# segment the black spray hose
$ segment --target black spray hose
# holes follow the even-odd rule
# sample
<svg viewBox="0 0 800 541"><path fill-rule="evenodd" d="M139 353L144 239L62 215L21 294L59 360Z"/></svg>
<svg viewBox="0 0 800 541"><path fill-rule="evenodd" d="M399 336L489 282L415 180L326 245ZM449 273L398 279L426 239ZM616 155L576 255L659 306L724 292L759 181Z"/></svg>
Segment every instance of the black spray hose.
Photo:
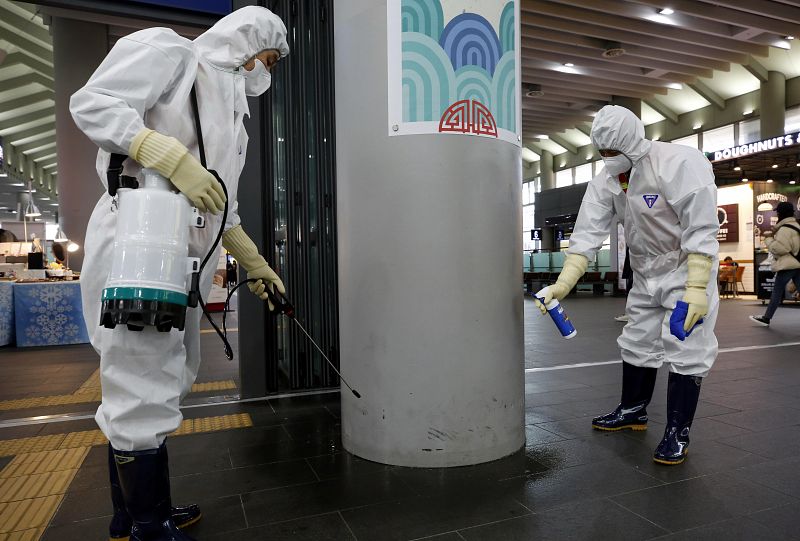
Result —
<svg viewBox="0 0 800 541"><path fill-rule="evenodd" d="M200 293L199 284L200 276L219 245L223 236L228 214L228 193L226 185L215 171L209 170L215 177L221 185L226 198L220 227L214 242L202 262L198 271L192 274L192 285L190 291L190 306L195 306L199 303L207 320L223 342L225 354L228 360L233 360L233 351L227 336L226 318L232 296L241 286L251 282L258 282L260 279L247 279L236 284L227 295L222 316L222 329L219 328L212 318ZM349 385L340 372L297 320L295 316L295 310L293 304L279 291L270 289L269 284L264 284L266 293L274 308L274 313L278 315L282 314L293 320L313 344L340 379L356 397L360 399L361 395ZM191 305L191 298L196 299L196 303Z"/></svg>

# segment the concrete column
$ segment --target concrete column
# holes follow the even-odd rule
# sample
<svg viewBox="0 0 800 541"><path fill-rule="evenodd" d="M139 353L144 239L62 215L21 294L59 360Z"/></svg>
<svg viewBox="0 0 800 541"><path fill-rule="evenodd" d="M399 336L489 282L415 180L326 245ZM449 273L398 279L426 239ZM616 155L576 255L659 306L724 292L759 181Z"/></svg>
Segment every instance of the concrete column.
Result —
<svg viewBox="0 0 800 541"><path fill-rule="evenodd" d="M622 96L612 96L611 104L621 106L626 108L632 111L637 117L641 118L641 113L642 103L641 99Z"/></svg>
<svg viewBox="0 0 800 541"><path fill-rule="evenodd" d="M53 16L51 27L53 36L56 127L56 136L58 160L58 178L59 208L63 230L68 238L83 247L86 229L90 215L103 190L102 185L95 168L97 148L75 125L69 112L69 101L72 94L83 86L107 53L107 31L105 25ZM84 253L82 249L70 255L73 269L80 269Z"/></svg>
<svg viewBox="0 0 800 541"><path fill-rule="evenodd" d="M494 139L448 135L388 136L387 71L387 2L370 0L336 0L335 5L337 194L341 357L342 371L364 398L342 391L342 433L344 448L360 457L383 463L416 467L445 467L482 463L514 453L524 445L524 361L521 280L521 159L519 147Z"/></svg>
<svg viewBox="0 0 800 541"><path fill-rule="evenodd" d="M768 74L768 81L761 83L760 98L760 138L763 139L784 135L786 102L786 77L782 72L770 71Z"/></svg>
<svg viewBox="0 0 800 541"><path fill-rule="evenodd" d="M554 168L554 155L548 151L542 151L540 158L540 169L541 189L542 191L556 188Z"/></svg>

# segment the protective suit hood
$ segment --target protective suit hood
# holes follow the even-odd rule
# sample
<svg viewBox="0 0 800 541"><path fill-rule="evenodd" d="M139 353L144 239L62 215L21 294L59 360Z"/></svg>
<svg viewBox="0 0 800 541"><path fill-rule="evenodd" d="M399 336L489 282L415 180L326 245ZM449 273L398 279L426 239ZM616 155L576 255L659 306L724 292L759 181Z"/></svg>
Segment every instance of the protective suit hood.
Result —
<svg viewBox="0 0 800 541"><path fill-rule="evenodd" d="M632 112L628 109L620 106L609 105L604 107L598 112L592 125L591 134L592 143L597 150L615 150L619 151L629 158L634 166L650 152L651 142L645 138L645 129L641 120Z"/></svg>
<svg viewBox="0 0 800 541"><path fill-rule="evenodd" d="M282 57L288 56L287 30L282 20L268 9L256 6L249 6L237 10L221 19L209 29L194 40L195 48L199 55L217 68L233 70L245 64L247 60L264 50L277 49Z"/></svg>

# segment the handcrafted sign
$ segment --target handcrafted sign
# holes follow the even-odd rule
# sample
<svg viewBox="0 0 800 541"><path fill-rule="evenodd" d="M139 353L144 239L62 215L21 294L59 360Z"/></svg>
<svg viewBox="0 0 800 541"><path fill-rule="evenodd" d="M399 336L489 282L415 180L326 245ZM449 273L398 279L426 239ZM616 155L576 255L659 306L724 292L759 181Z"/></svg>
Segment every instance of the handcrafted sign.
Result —
<svg viewBox="0 0 800 541"><path fill-rule="evenodd" d="M727 205L722 205L717 208L717 211L720 228L717 235L717 239L720 243L725 242L738 242L739 238L739 228L738 219L739 215L738 208L738 204L731 204Z"/></svg>
<svg viewBox="0 0 800 541"><path fill-rule="evenodd" d="M706 153L709 160L713 162L723 161L742 157L761 152L800 145L800 133L796 133L777 137L761 141L727 148L722 150Z"/></svg>
<svg viewBox="0 0 800 541"><path fill-rule="evenodd" d="M389 135L432 134L451 134L495 138L521 145L519 0L387 0L387 20L388 26Z"/></svg>

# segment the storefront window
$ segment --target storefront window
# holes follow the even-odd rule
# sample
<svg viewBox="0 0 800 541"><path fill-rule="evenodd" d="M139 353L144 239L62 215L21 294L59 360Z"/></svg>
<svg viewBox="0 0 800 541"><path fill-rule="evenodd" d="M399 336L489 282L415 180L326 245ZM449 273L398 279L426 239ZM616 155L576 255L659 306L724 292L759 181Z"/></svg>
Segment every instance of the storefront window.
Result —
<svg viewBox="0 0 800 541"><path fill-rule="evenodd" d="M734 125L730 125L707 131L703 133L703 152L710 152L735 146Z"/></svg>
<svg viewBox="0 0 800 541"><path fill-rule="evenodd" d="M800 131L800 106L796 106L786 110L785 119L785 134L794 133Z"/></svg>
<svg viewBox="0 0 800 541"><path fill-rule="evenodd" d="M747 121L739 122L739 140L736 144L740 145L760 141L760 119L756 118Z"/></svg>
<svg viewBox="0 0 800 541"><path fill-rule="evenodd" d="M671 141L672 143L677 144L688 146L695 148L698 148L698 134L692 134L692 135Z"/></svg>
<svg viewBox="0 0 800 541"><path fill-rule="evenodd" d="M593 163L588 163L583 165L575 167L575 184L587 183L592 180L593 174Z"/></svg>
<svg viewBox="0 0 800 541"><path fill-rule="evenodd" d="M573 169L566 169L556 173L556 188L561 188L573 185Z"/></svg>

